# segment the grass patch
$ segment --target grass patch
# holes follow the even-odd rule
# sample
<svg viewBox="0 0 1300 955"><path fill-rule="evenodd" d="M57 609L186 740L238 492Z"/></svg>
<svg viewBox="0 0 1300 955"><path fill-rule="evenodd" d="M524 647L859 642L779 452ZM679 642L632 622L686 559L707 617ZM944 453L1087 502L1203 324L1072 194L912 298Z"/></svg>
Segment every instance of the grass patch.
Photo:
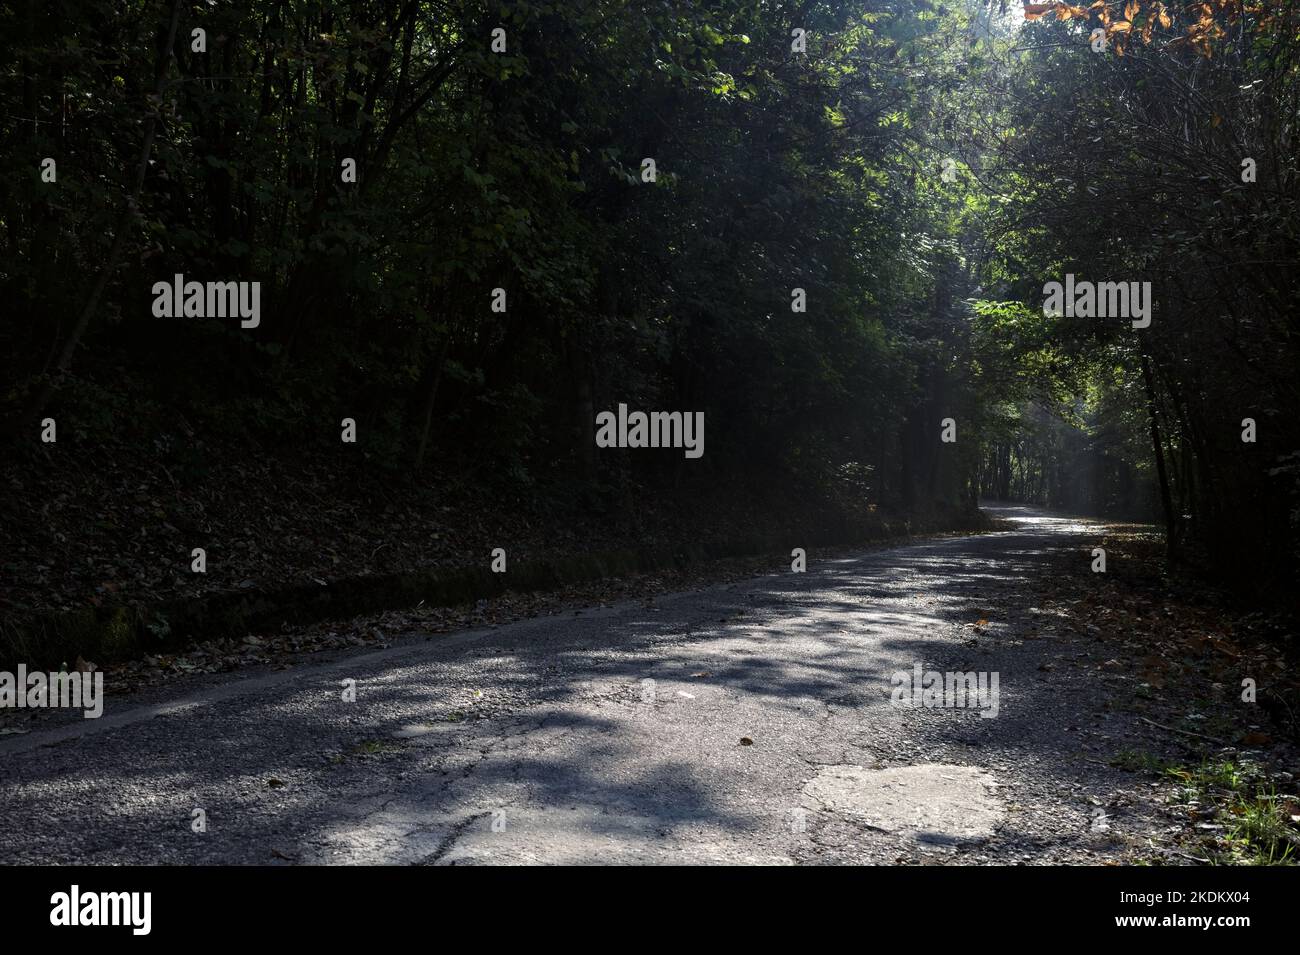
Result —
<svg viewBox="0 0 1300 955"><path fill-rule="evenodd" d="M379 755L400 748L400 744L393 740L365 740L350 749L348 754L363 756Z"/></svg>
<svg viewBox="0 0 1300 955"><path fill-rule="evenodd" d="M1300 830L1293 821L1300 807L1297 797L1279 793L1266 779L1258 766L1245 760L1206 760L1196 767L1168 767L1163 773L1178 783L1172 802L1199 823L1198 832L1206 832L1200 847L1215 865L1295 865L1300 844Z"/></svg>
<svg viewBox="0 0 1300 955"><path fill-rule="evenodd" d="M329 762L334 765L342 764L350 757L365 757L380 756L394 751L401 748L401 742L396 740L387 740L373 739L371 740L364 740L345 751L330 757Z"/></svg>
<svg viewBox="0 0 1300 955"><path fill-rule="evenodd" d="M1122 750L1110 759L1109 764L1124 771L1131 772L1145 772L1157 775L1163 775L1174 765L1152 754L1130 750Z"/></svg>

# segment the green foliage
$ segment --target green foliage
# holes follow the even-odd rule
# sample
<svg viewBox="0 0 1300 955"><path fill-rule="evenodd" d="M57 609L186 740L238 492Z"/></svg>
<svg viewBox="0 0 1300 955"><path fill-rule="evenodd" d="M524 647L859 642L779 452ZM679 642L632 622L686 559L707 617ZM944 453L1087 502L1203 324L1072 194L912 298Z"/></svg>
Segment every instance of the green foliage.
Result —
<svg viewBox="0 0 1300 955"><path fill-rule="evenodd" d="M1083 20L1045 18L1021 28L990 3L905 0L800 7L809 53L790 51L791 10L749 0L707 5L576 3L247 2L195 7L154 0L105 5L24 1L0 9L1 94L10 134L0 140L0 161L19 174L0 180L0 292L9 306L0 325L7 416L51 381L70 342L77 380L103 394L95 430L151 416L260 447L337 441L336 421L355 416L368 438L362 461L399 473L429 464L575 482L785 481L814 486L854 476L874 503L915 509L1007 493L1055 504L1149 513L1163 490L1175 538L1207 544L1225 562L1293 570L1300 536L1296 354L1289 326L1296 224L1294 128L1284 106L1297 84L1294 30L1255 30L1211 60L1157 36L1116 56L1088 52ZM622 401L636 407L703 410L709 423L708 459L592 454L593 413ZM1041 284L1066 272L1154 282L1158 316L1148 333L1041 315ZM172 274L262 282L262 326L153 318L148 288ZM1223 497L1243 490L1264 503L1253 526L1268 544L1254 556ZM1242 456L1236 423L1250 415L1264 424L1257 454ZM65 386L54 404L87 423L97 414ZM181 13L174 61L160 47L173 8ZM1241 155L1259 159L1259 183L1240 182ZM961 422L956 446L937 442L940 420ZM40 182L38 159L58 159L58 185ZM207 30L207 53L190 51L192 27ZM789 310L794 287L807 291L808 312ZM490 51L493 27L506 29L507 52ZM492 289L506 289L507 312L489 310ZM343 159L355 159L359 182L341 181ZM644 158L656 159L657 181L640 180Z"/></svg>
<svg viewBox="0 0 1300 955"><path fill-rule="evenodd" d="M1287 589L1300 566L1300 489L1294 474L1276 469L1300 448L1299 357L1291 329L1298 273L1280 264L1295 261L1297 154L1292 106L1300 81L1300 46L1295 5L1260 3L1243 20L1241 4L1216 4L1216 14L1172 10L1171 22L1129 42L1121 55L1091 53L1086 42L1094 23L1050 5L1052 15L1020 29L1013 49L980 70L980 85L1009 91L961 124L973 145L964 158L986 185L993 201L973 215L983 236L985 294L1024 304L1028 315L1020 320L1005 309L988 311L981 327L985 356L1023 360L1014 384L1042 383L1043 393L1019 396L1068 419L1059 406L1062 390L1077 397L1083 425L1109 474L1105 501L1128 487L1130 505L1161 501L1173 551L1264 595ZM1067 272L1101 280L1150 281L1156 302L1151 327L1137 331L1120 322L1036 318L1043 282L1062 279ZM1135 30L1145 34L1150 4L1134 4ZM1256 444L1240 440L1245 417L1260 424ZM1245 173L1248 157L1257 168L1254 182Z"/></svg>
<svg viewBox="0 0 1300 955"><path fill-rule="evenodd" d="M956 354L967 339L948 284L965 282L956 250L964 199L918 179L934 107L958 66L948 50L965 20L910 1L808 7L809 54L791 53L788 14L751 0L709 6L531 3L498 9L466 4L257 2L182 9L174 64L158 59L171 4L136 1L110 9L60 2L55 16L29 0L0 13L0 46L18 68L0 77L0 95L12 115L38 118L0 146L2 160L29 173L34 154L59 157L57 189L28 174L0 186L5 295L18 304L1 330L16 405L85 300L130 191L143 120L156 108L158 123L126 248L77 355L79 372L109 392L148 381L146 412L262 446L336 440L334 422L348 414L363 423L371 463L392 468L452 455L468 469L498 468L525 482L545 471L598 480L582 418L615 404L705 411L709 425L709 462L693 472L706 479L832 481L844 470L871 475L868 493L885 502L969 499L973 469L970 448L944 457L936 445L939 412L970 419L977 397ZM260 280L265 318L257 330L152 318L146 289L178 271L195 278ZM682 479L683 462L606 456L597 467L645 480ZM487 37L497 24L506 28L507 52L492 53ZM790 312L791 288L807 289L808 313ZM158 65L167 71L161 103L148 99ZM488 310L493 287L507 289L507 313ZM189 50L192 27L207 30L207 53ZM342 159L356 159L359 183L341 182ZM642 158L656 158L658 181L641 182Z"/></svg>

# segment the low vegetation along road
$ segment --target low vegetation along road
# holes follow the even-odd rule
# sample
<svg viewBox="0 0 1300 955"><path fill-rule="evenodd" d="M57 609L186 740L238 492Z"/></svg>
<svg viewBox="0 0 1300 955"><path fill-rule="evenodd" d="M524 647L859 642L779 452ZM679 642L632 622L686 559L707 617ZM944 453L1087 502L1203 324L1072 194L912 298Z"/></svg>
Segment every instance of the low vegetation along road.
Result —
<svg viewBox="0 0 1300 955"><path fill-rule="evenodd" d="M218 675L130 703L111 697L100 720L70 720L0 737L0 857L8 862L291 863L1052 862L1150 858L1171 826L1151 778L1114 764L1115 753L1145 751L1156 729L1114 701L1101 664L1113 652L1057 627L1045 601L1054 567L1074 566L1086 576L1098 527L1023 508L1002 508L1002 531L924 541L853 556L811 559L806 573L784 573L449 636L407 635L387 647L250 675ZM915 674L973 674L953 682L907 706Z"/></svg>

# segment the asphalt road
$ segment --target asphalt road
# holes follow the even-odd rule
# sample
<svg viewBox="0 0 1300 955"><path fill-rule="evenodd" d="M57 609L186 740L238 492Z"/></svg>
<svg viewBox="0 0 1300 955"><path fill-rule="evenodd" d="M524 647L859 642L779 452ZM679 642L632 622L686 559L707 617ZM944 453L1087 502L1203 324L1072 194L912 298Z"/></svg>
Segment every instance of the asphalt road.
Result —
<svg viewBox="0 0 1300 955"><path fill-rule="evenodd" d="M920 542L702 590L429 639L413 634L390 647L256 675L216 677L176 698L137 704L109 697L104 716L0 738L0 863L585 863L1096 862L1148 837L1155 823L1121 788L1125 781L1095 756L1136 729L1106 707L1099 687L1042 665L1070 649L1034 637L1045 553L1065 549L1086 569L1097 528L1023 508L1007 508L1015 530ZM974 706L901 706L891 701L893 673L931 670L999 674L995 717ZM344 701L345 680L355 680L355 701Z"/></svg>

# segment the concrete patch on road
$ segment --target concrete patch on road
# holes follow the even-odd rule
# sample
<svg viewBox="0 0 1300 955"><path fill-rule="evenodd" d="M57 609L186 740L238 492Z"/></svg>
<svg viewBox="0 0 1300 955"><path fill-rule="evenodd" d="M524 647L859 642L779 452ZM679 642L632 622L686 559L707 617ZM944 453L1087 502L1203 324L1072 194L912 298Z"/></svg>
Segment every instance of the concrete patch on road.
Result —
<svg viewBox="0 0 1300 955"><path fill-rule="evenodd" d="M1003 804L996 794L997 783L991 774L973 766L926 764L873 770L859 765L842 765L823 768L804 788L805 804L811 808L849 815L870 827L886 833L907 835L922 843L950 843L989 839L1004 816Z"/></svg>

